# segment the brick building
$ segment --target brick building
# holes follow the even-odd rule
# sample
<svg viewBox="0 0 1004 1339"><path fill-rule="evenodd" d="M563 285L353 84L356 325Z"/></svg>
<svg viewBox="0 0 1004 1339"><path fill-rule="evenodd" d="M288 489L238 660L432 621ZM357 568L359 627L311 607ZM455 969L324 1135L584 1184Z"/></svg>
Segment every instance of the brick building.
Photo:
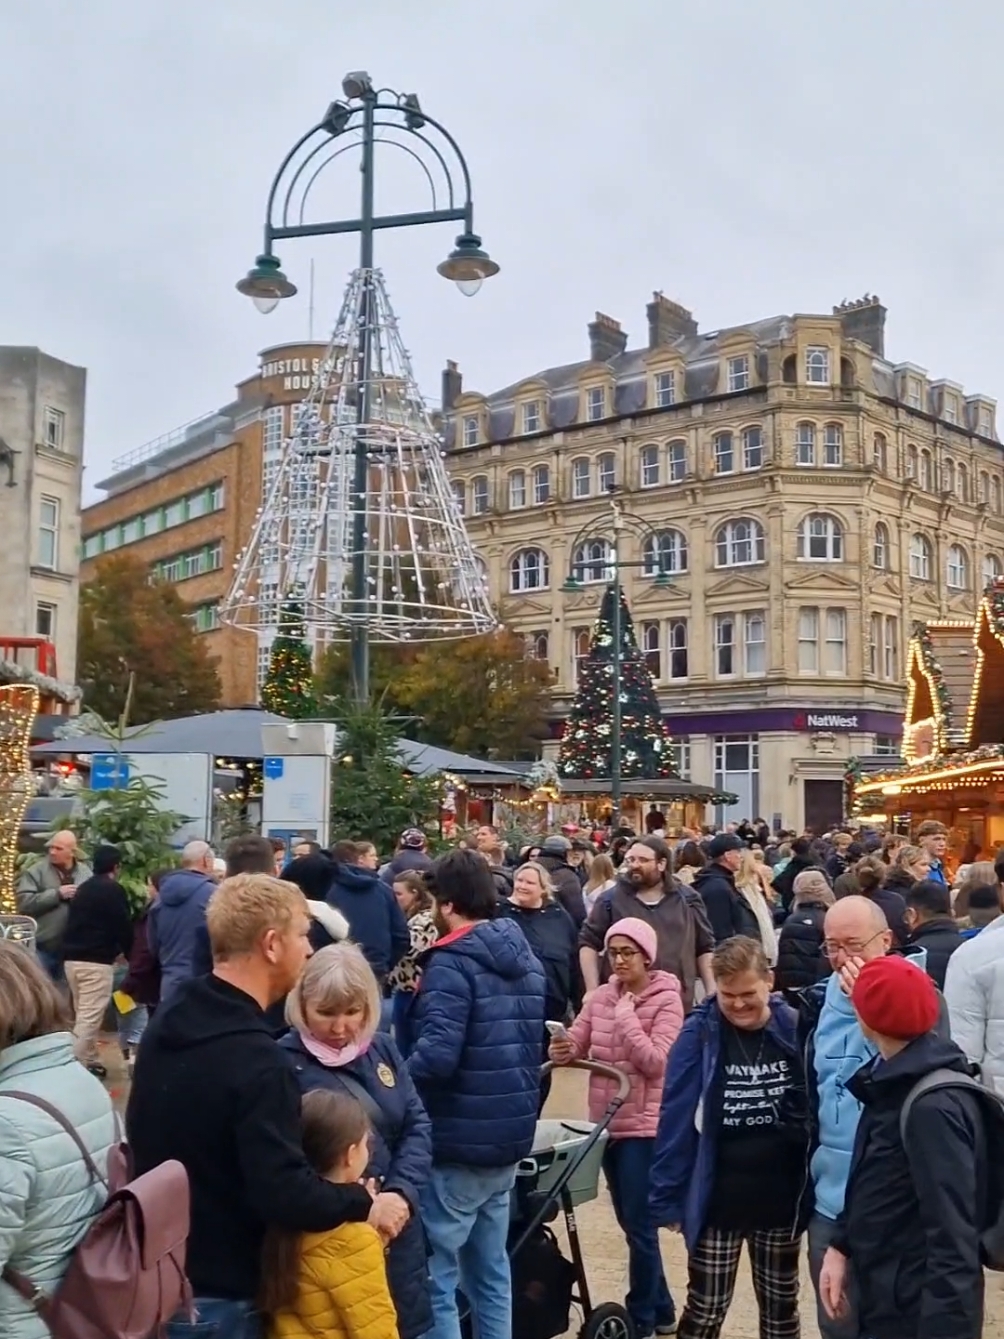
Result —
<svg viewBox="0 0 1004 1339"><path fill-rule="evenodd" d="M267 631L260 640L251 632L218 625L218 605L227 592L237 557L249 536L262 496L263 481L278 465L282 441L291 433L293 411L309 389L314 369L326 350L325 345L296 343L264 349L257 372L237 385L235 398L221 408L139 448L114 462L112 474L98 485L107 497L83 511L81 580L89 580L103 555L123 550L140 556L152 570L173 583L190 608L195 627L208 638L212 654L218 657L224 707L254 704L270 652Z"/></svg>

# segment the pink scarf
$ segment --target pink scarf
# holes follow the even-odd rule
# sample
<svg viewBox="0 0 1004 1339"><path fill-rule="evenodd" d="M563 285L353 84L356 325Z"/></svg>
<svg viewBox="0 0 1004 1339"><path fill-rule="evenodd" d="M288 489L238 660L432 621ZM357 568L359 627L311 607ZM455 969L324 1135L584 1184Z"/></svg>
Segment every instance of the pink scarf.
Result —
<svg viewBox="0 0 1004 1339"><path fill-rule="evenodd" d="M302 1029L299 1034L302 1043L308 1052L326 1067L344 1067L364 1054L368 1050L371 1038L367 1038L363 1041L349 1044L340 1048L335 1048L320 1041L307 1031Z"/></svg>

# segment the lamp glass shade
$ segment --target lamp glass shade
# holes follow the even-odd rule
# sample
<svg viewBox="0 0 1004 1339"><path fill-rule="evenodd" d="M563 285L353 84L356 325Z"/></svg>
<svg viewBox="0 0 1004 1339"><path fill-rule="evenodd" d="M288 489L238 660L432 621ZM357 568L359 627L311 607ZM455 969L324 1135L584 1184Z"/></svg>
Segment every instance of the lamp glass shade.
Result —
<svg viewBox="0 0 1004 1339"><path fill-rule="evenodd" d="M464 233L457 238L456 247L450 254L437 268L440 275L461 285L480 284L484 279L492 277L499 272L500 267L481 247L481 238L472 233ZM469 296L478 290L461 287L461 291Z"/></svg>

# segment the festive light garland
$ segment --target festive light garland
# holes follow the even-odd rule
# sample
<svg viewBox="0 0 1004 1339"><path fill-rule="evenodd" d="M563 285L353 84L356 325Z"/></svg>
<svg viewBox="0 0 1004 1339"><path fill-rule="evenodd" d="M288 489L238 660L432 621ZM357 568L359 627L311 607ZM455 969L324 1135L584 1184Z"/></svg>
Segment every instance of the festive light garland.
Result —
<svg viewBox="0 0 1004 1339"><path fill-rule="evenodd" d="M916 648L920 661L920 668L930 688L940 747L944 748L947 742L947 735L952 727L953 719L953 705L944 676L943 668L935 653L929 626L923 623L916 623L913 632L913 644Z"/></svg>
<svg viewBox="0 0 1004 1339"><path fill-rule="evenodd" d="M31 734L40 701L38 688L33 684L0 686L0 914L16 914L15 877L19 832L33 789L29 752Z"/></svg>

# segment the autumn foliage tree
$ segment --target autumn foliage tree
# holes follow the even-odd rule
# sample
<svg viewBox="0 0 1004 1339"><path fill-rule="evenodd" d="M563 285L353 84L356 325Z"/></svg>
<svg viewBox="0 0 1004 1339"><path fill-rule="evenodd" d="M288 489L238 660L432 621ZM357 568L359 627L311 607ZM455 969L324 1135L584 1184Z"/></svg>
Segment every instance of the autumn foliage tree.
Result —
<svg viewBox="0 0 1004 1339"><path fill-rule="evenodd" d="M151 578L147 564L130 554L118 553L101 560L92 579L81 587L78 633L78 678L87 707L108 721L119 717L125 705L131 673L135 676L129 723L140 724L216 710L220 700L220 684L215 661L191 621L188 608L172 585Z"/></svg>
<svg viewBox="0 0 1004 1339"><path fill-rule="evenodd" d="M536 743L545 736L551 677L548 663L529 657L523 637L502 627L492 633L451 642L394 648L372 647L371 678L375 697L400 718L402 734L415 740L479 756L514 758L537 752ZM335 698L348 696L350 667L340 647L326 656L319 676L320 693Z"/></svg>

